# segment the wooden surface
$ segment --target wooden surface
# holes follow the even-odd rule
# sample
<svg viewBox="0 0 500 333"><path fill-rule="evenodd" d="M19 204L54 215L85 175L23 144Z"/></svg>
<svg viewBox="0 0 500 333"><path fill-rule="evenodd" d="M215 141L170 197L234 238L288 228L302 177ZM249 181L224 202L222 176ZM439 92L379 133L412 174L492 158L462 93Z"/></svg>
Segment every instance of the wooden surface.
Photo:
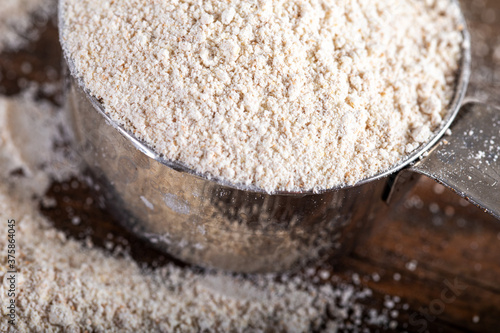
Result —
<svg viewBox="0 0 500 333"><path fill-rule="evenodd" d="M363 236L352 254L345 258L332 269L326 262L321 268L335 272L333 279L317 282L337 284L342 281L356 282L356 276L360 277L360 287L366 286L373 290L373 296L364 300L367 310L373 308L388 315L394 310L395 324L371 327L365 323L361 327L382 331L437 332L500 332L500 222L428 179L422 178L405 200L391 205L386 211L380 214L369 232ZM77 239L88 239L106 251L118 251L122 248L128 249L135 260L150 267L172 262L182 264L158 252L118 226L106 210L99 193L76 178L64 183L54 183L46 195L57 201L55 206L47 206L40 202L41 211L60 229ZM500 1L462 1L473 37L473 76L468 96L500 105ZM45 82L58 82L61 61L55 25L50 23L38 25L44 32L39 40L20 52L0 54L0 93L14 96L27 81ZM45 92L41 88L38 96L60 104L58 92ZM32 72L26 71L26 62L32 65ZM401 300L391 306L395 296Z"/></svg>

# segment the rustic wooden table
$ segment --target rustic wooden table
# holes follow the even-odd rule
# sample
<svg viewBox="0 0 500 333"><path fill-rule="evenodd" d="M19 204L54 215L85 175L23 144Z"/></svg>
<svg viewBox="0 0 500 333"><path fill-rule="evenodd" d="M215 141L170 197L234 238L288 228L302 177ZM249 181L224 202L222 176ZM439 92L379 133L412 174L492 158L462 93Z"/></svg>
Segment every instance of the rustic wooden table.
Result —
<svg viewBox="0 0 500 333"><path fill-rule="evenodd" d="M364 301L367 309L375 309L395 318L395 323L382 327L361 326L381 331L438 332L500 332L500 222L441 186L426 178L422 178L405 200L393 205L380 215L368 234L364 235L353 252L332 268L327 262L320 269L331 269L333 278L318 283L359 282L360 288L366 286L373 290L373 296ZM171 262L182 264L160 253L118 226L106 210L99 194L77 178L63 183L54 182L46 195L58 201L55 207L45 207L40 202L40 208L56 227L78 239L87 238L105 251L115 251L120 248L126 248L135 260L147 266L156 266ZM496 93L500 86L500 0L463 0L462 4L467 17L473 40L473 75L467 96L500 106L500 94ZM43 32L40 39L19 52L0 54L0 93L15 96L27 82L55 83L59 81L61 59L56 26L51 22L36 24ZM60 92L39 88L38 96L60 104ZM70 222L75 215L81 219L81 224L75 225ZM26 64L31 64L32 71L26 71Z"/></svg>

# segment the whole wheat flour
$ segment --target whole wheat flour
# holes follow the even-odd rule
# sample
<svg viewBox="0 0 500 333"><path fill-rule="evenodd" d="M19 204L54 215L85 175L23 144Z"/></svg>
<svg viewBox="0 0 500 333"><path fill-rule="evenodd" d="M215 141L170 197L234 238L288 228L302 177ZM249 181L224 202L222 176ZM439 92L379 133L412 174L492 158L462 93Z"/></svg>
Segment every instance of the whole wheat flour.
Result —
<svg viewBox="0 0 500 333"><path fill-rule="evenodd" d="M2 0L0 10L0 52L6 49L11 50L17 49L25 45L27 41L31 40L37 37L37 30L30 30L33 25L33 15L36 15L39 20L46 20L50 15L54 13L55 5L54 7L55 0Z"/></svg>
<svg viewBox="0 0 500 333"><path fill-rule="evenodd" d="M452 96L462 40L458 6L449 0L257 0L207 1L175 0L163 2L138 0L63 0L64 25L62 40L75 71L92 94L99 98L112 118L165 157L179 162L200 173L243 185L253 185L271 192L277 190L316 190L354 183L388 169L429 139L431 133L441 121Z"/></svg>
<svg viewBox="0 0 500 333"><path fill-rule="evenodd" d="M334 288L328 283L324 285L308 282L306 276L289 277L285 275L247 276L233 276L221 273L198 273L188 268L182 269L170 264L155 270L143 271L131 258L117 258L68 238L41 215L33 198L43 193L51 178L58 174L75 172L75 161L67 159L66 153L53 149L54 144L65 138L58 130L64 123L64 113L48 104L34 101L30 92L16 98L0 98L0 219L4 221L16 219L16 263L17 269L16 326L7 323L8 308L1 306L0 332L9 332L205 332L282 331L280 332L355 330L363 323L382 327L395 326L395 321L389 320L388 308L379 313L360 304L363 299L371 296L371 290L344 283ZM4 306L9 286L7 257L3 254L0 258L0 298ZM11 171L20 168L25 169L25 179L12 176ZM7 237L0 237L0 249L7 254Z"/></svg>

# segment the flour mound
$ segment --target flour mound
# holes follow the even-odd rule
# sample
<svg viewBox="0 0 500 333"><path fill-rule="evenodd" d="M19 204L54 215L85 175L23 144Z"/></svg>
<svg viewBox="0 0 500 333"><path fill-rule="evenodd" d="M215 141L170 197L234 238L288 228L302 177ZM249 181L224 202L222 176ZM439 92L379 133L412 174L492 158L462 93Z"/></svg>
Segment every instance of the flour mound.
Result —
<svg viewBox="0 0 500 333"><path fill-rule="evenodd" d="M424 1L420 0L279 0L187 1L177 0L162 2L138 0L64 0L64 26L62 38L67 54L74 64L76 72L90 92L103 101L105 109L114 120L168 159L177 161L198 172L227 180L235 184L257 186L270 192L278 190L296 191L325 189L360 181L390 168L429 139L434 129L441 123L453 95L462 39L458 6L449 0Z"/></svg>

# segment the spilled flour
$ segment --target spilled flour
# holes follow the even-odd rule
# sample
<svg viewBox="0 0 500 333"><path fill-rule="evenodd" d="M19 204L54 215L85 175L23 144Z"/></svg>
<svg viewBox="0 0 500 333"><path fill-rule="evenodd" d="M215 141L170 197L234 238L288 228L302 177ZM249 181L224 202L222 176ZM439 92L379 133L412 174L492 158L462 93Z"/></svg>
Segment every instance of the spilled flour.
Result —
<svg viewBox="0 0 500 333"><path fill-rule="evenodd" d="M253 185L270 192L278 190L292 191L317 190L354 183L389 169L427 141L444 117L453 94L462 44L460 14L457 4L449 0L290 0L268 1L264 0L202 1L175 0L163 2L139 0L64 0L62 40L75 72L92 94L101 100L110 117L166 158L180 163L200 173L241 185Z"/></svg>
<svg viewBox="0 0 500 333"><path fill-rule="evenodd" d="M47 20L55 11L54 5L56 0L2 0L0 6L0 51L17 49L27 44L28 41L37 38L38 32L33 29L33 16L35 13L38 20Z"/></svg>

